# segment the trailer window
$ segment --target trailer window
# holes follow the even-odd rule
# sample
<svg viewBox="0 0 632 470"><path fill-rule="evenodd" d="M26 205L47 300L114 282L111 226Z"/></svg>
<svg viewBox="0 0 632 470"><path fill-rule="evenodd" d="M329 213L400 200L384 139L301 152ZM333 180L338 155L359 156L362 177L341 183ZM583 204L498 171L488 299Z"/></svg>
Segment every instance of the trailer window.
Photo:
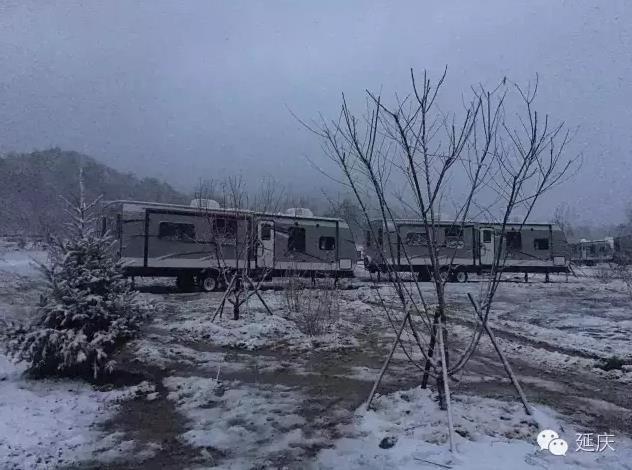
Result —
<svg viewBox="0 0 632 470"><path fill-rule="evenodd" d="M534 242L534 246L535 250L548 250L549 248L549 240L546 238L541 238L539 239L535 239Z"/></svg>
<svg viewBox="0 0 632 470"><path fill-rule="evenodd" d="M272 226L269 224L263 224L261 227L261 240L266 241L271 239Z"/></svg>
<svg viewBox="0 0 632 470"><path fill-rule="evenodd" d="M159 232L158 236L160 239L184 241L195 241L195 226L192 224L165 222L160 222L159 227Z"/></svg>
<svg viewBox="0 0 632 470"><path fill-rule="evenodd" d="M444 233L446 238L462 238L463 236L463 229L460 227L456 226L452 226L444 229Z"/></svg>
<svg viewBox="0 0 632 470"><path fill-rule="evenodd" d="M507 249L512 250L521 250L522 248L521 232L514 231L510 231L505 234L506 239L506 243Z"/></svg>
<svg viewBox="0 0 632 470"><path fill-rule="evenodd" d="M230 237L234 237L237 232L237 220L230 218L213 218L212 221L212 225L213 235L217 236Z"/></svg>
<svg viewBox="0 0 632 470"><path fill-rule="evenodd" d="M381 228L378 229L377 238L377 242L380 247L383 245L383 229Z"/></svg>
<svg viewBox="0 0 632 470"><path fill-rule="evenodd" d="M305 238L305 229L300 227L290 227L288 231L288 251L295 252L305 252L305 245L306 247Z"/></svg>
<svg viewBox="0 0 632 470"><path fill-rule="evenodd" d="M372 241L371 232L372 231L368 230L366 232L366 247L371 247Z"/></svg>
<svg viewBox="0 0 632 470"><path fill-rule="evenodd" d="M326 251L330 251L335 249L335 237L330 237L324 236L319 238L319 249L322 250Z"/></svg>
<svg viewBox="0 0 632 470"><path fill-rule="evenodd" d="M490 230L484 230L483 233L483 242L486 243L491 243L492 239L492 231Z"/></svg>
<svg viewBox="0 0 632 470"><path fill-rule="evenodd" d="M414 246L427 245L427 237L426 233L420 232L410 232L406 234L406 244L409 245Z"/></svg>

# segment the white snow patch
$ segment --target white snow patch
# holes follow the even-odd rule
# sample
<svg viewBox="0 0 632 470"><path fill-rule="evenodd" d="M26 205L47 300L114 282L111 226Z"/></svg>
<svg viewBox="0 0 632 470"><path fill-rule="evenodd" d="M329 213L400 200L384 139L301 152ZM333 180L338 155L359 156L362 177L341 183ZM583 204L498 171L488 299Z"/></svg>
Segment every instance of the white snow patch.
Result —
<svg viewBox="0 0 632 470"><path fill-rule="evenodd" d="M178 334L183 334L197 340L206 339L216 345L251 350L274 346L281 342L285 343L303 339L303 335L298 329L295 323L277 315L270 315L255 311L254 315L242 315L239 320L234 320L227 315L212 321L208 319L193 319L171 324L169 329Z"/></svg>
<svg viewBox="0 0 632 470"><path fill-rule="evenodd" d="M455 470L487 470L494 469L531 470L535 467L550 469L603 468L614 469L628 469L632 456L632 447L628 439L619 437L614 451L599 453L574 452L576 435L568 424L562 423L550 409L537 406L534 418L526 416L520 404L469 396L452 397L457 451L454 455L449 452L446 413L440 410L428 390L417 388L379 397L375 401L375 410L367 411L363 405L356 411L354 423L340 428L348 437L340 438L331 449L321 450L312 468L325 469L405 469L438 468L442 465ZM569 442L569 450L566 456L555 456L546 451L540 451L535 439L539 431L546 428L554 429ZM386 436L396 441L394 447L382 449L379 445Z"/></svg>
<svg viewBox="0 0 632 470"><path fill-rule="evenodd" d="M209 368L215 368L224 363L225 352L217 352L199 351L183 345L175 343L163 343L155 340L151 341L147 339L140 338L129 343L128 348L132 353L136 360L157 367L164 369L176 363L199 366Z"/></svg>
<svg viewBox="0 0 632 470"><path fill-rule="evenodd" d="M4 250L0 252L0 270L5 272L23 276L30 275L35 275L39 273L38 268L38 263L40 264L46 262L48 254L46 251L36 250L26 250L4 251Z"/></svg>
<svg viewBox="0 0 632 470"><path fill-rule="evenodd" d="M90 385L74 381L50 380L27 380L21 377L22 368L14 366L5 356L0 355L0 460L3 464L2 468L18 468L41 469L70 464L86 459L110 460L113 456L120 457L131 447L131 441L122 441L122 436L113 435L105 436L95 427L103 422L115 412L119 402L154 390L153 385L144 382L139 385L120 390L104 392L96 390Z"/></svg>
<svg viewBox="0 0 632 470"><path fill-rule="evenodd" d="M257 387L231 382L220 383L213 379L197 377L169 377L162 381L169 391L168 398L176 403L176 407L186 415L191 422L190 429L181 436L183 440L194 447L213 448L221 451L227 456L221 463L223 468L250 468L269 465L273 458L282 454L302 452L301 446L314 442L304 438L301 428L306 424L306 420L297 413L303 401L303 396L290 388L278 385L271 386L261 385Z"/></svg>
<svg viewBox="0 0 632 470"><path fill-rule="evenodd" d="M330 332L319 336L309 336L301 332L296 323L290 319L277 314L269 314L260 310L252 310L247 313L242 313L239 320L233 320L231 315L227 312L223 317L219 317L212 321L208 315L204 318L197 318L171 322L168 326L169 330L177 335L198 341L207 341L214 345L248 350L285 348L299 350L319 349L324 350L334 350L357 346L357 340L352 336L343 332L345 325L340 322L331 326Z"/></svg>

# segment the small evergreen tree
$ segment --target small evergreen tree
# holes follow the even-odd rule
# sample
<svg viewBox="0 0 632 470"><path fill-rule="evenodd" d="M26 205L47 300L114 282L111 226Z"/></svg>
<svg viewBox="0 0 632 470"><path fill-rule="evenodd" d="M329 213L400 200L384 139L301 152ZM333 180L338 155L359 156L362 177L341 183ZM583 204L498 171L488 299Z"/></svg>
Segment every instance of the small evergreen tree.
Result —
<svg viewBox="0 0 632 470"><path fill-rule="evenodd" d="M117 347L132 337L138 329L142 315L142 311L129 285L123 276L121 266L114 256L112 239L108 233L100 233L97 229L96 207L98 199L87 205L84 199L83 180L80 176L80 195L76 204L65 201L70 219L66 238L54 240L50 247L49 264L40 266L47 282L46 291L42 297L35 320L29 326L12 326L8 333L7 351L14 360L25 361L29 364L28 372L35 376L64 375L91 375L95 378L112 371L114 364L110 357Z"/></svg>

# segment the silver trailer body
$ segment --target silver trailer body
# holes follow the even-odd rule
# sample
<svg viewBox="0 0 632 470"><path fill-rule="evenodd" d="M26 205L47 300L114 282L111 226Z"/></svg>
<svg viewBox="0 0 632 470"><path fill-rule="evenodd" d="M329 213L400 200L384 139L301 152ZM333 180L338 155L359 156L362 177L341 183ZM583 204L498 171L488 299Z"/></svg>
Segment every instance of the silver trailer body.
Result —
<svg viewBox="0 0 632 470"><path fill-rule="evenodd" d="M305 275L331 274L338 276L352 276L356 261L355 245L348 226L342 220L320 217L262 213L244 210L194 207L133 201L111 201L103 205L103 228L111 231L117 239L117 252L124 264L126 274L133 276L169 276L218 274L221 269L242 269L247 267L253 273L265 273L272 276L285 274L290 271Z"/></svg>
<svg viewBox="0 0 632 470"><path fill-rule="evenodd" d="M571 261L576 264L594 265L600 263L609 263L615 260L615 239L611 238L606 238L602 240L582 240L576 243L571 244Z"/></svg>
<svg viewBox="0 0 632 470"><path fill-rule="evenodd" d="M601 240L581 240L571 245L572 251L571 261L576 264L593 265L600 263L606 263L629 264L632 262L632 235L625 235L616 237L607 237Z"/></svg>
<svg viewBox="0 0 632 470"><path fill-rule="evenodd" d="M506 243L501 243L501 224L491 223L467 223L463 225L446 222L436 223L436 242L439 247L439 265L444 268L450 266L453 274L473 272L480 273L490 269L499 250L504 263L504 272L540 272L545 273L568 272L570 256L569 248L564 234L557 226L549 224L507 224L506 229ZM423 222L419 220L402 219L386 225L379 221L371 223L376 232L376 237L367 231L365 239L365 266L372 272L380 271L384 272L391 268L399 271L419 273L420 278L428 277L432 266L428 245L428 236Z"/></svg>

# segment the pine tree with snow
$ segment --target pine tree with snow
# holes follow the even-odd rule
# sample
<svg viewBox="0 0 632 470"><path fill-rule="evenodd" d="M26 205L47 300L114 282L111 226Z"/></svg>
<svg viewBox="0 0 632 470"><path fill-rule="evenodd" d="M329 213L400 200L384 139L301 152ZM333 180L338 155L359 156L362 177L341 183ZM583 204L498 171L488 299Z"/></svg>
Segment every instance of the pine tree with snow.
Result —
<svg viewBox="0 0 632 470"><path fill-rule="evenodd" d="M84 198L83 179L80 175L80 195L76 204L67 202L67 212L71 218L66 238L53 240L50 249L48 265L42 265L41 269L47 281L46 291L42 297L35 320L30 325L13 327L8 331L8 353L14 360L25 361L30 365L27 370L32 376L67 375L90 375L96 378L113 369L114 363L110 357L116 348L135 335L144 314L122 272L121 265L114 257L113 240L108 233L100 233L97 228L96 210L99 199L87 204Z"/></svg>

